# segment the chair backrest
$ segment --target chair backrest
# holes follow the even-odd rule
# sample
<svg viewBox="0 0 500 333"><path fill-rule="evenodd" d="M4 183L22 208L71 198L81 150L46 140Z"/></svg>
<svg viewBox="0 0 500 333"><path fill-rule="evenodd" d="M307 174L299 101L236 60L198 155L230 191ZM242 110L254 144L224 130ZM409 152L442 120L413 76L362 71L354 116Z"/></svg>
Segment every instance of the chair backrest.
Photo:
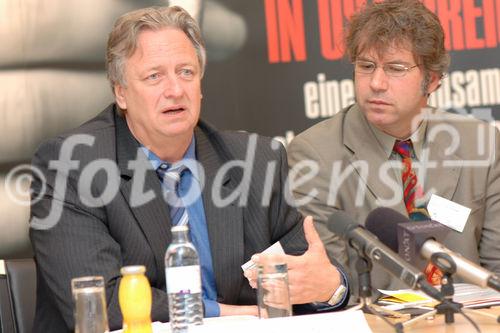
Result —
<svg viewBox="0 0 500 333"><path fill-rule="evenodd" d="M30 259L11 259L0 262L0 322L1 332L27 333L32 332L36 301L36 268L34 260Z"/></svg>

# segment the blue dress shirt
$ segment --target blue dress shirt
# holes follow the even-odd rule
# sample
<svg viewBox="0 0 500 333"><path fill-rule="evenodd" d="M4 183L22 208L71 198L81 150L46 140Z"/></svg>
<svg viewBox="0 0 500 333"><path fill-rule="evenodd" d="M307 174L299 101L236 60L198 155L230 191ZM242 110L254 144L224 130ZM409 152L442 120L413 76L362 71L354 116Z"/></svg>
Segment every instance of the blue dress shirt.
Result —
<svg viewBox="0 0 500 333"><path fill-rule="evenodd" d="M175 163L185 165L189 171L185 171L182 175L178 190L180 197L191 204L185 206L189 220L189 229L192 242L198 253L200 262L202 286L202 298L205 310L205 317L216 317L220 315L220 309L217 300L217 291L212 263L212 259L204 208L201 193L199 174L196 163L192 163L196 161L195 146L195 140L194 135L191 143L182 160ZM148 158L155 170L162 164L167 164L170 168L170 164L163 161L146 147L142 147Z"/></svg>

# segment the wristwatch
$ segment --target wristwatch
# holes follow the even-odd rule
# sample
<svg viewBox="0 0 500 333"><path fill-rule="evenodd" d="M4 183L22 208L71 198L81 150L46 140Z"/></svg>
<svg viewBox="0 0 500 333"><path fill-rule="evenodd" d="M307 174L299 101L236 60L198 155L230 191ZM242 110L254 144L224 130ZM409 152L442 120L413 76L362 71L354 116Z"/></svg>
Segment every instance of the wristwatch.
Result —
<svg viewBox="0 0 500 333"><path fill-rule="evenodd" d="M335 291L327 303L332 306L335 305L336 305L342 301L344 296L347 291L347 288L342 282L337 289Z"/></svg>

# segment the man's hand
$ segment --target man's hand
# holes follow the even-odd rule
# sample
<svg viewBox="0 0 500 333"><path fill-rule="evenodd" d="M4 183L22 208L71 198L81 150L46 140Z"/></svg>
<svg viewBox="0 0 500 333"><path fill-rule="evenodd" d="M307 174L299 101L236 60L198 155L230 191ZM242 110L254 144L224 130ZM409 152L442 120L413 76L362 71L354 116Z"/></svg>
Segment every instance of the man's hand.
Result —
<svg viewBox="0 0 500 333"><path fill-rule="evenodd" d="M253 268L244 271L244 275L248 280L249 283L252 288L256 289L257 287L257 277L258 271L257 273L257 268ZM257 259L258 259L259 254L254 254L256 255L252 256L252 261L254 261L255 263L254 258Z"/></svg>
<svg viewBox="0 0 500 333"><path fill-rule="evenodd" d="M308 243L308 249L302 256L280 255L271 255L275 258L278 258L287 263L290 292L290 299L292 304L299 304L313 302L317 301L321 302L328 301L340 284L341 280L340 274L336 267L332 265L327 255L323 244L319 236L314 227L312 217L309 216L304 219L304 231L306 239ZM249 280L250 285L256 289L257 270L253 270L245 271L245 275ZM266 254L257 254L252 256L252 260L257 264L266 260Z"/></svg>
<svg viewBox="0 0 500 333"><path fill-rule="evenodd" d="M245 315L249 315L258 316L258 309L256 305L243 306L235 305L231 305L223 304L219 303L220 312L220 316L226 316Z"/></svg>

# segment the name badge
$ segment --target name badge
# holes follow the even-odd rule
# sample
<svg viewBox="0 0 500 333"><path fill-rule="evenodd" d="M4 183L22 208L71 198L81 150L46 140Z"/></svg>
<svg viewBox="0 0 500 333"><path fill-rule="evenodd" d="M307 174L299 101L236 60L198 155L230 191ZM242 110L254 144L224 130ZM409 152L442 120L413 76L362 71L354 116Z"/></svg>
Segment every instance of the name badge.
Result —
<svg viewBox="0 0 500 333"><path fill-rule="evenodd" d="M436 221L450 228L459 232L463 232L466 223L471 211L471 209L439 196L434 194L433 193L427 206L427 209L430 215L431 219Z"/></svg>

